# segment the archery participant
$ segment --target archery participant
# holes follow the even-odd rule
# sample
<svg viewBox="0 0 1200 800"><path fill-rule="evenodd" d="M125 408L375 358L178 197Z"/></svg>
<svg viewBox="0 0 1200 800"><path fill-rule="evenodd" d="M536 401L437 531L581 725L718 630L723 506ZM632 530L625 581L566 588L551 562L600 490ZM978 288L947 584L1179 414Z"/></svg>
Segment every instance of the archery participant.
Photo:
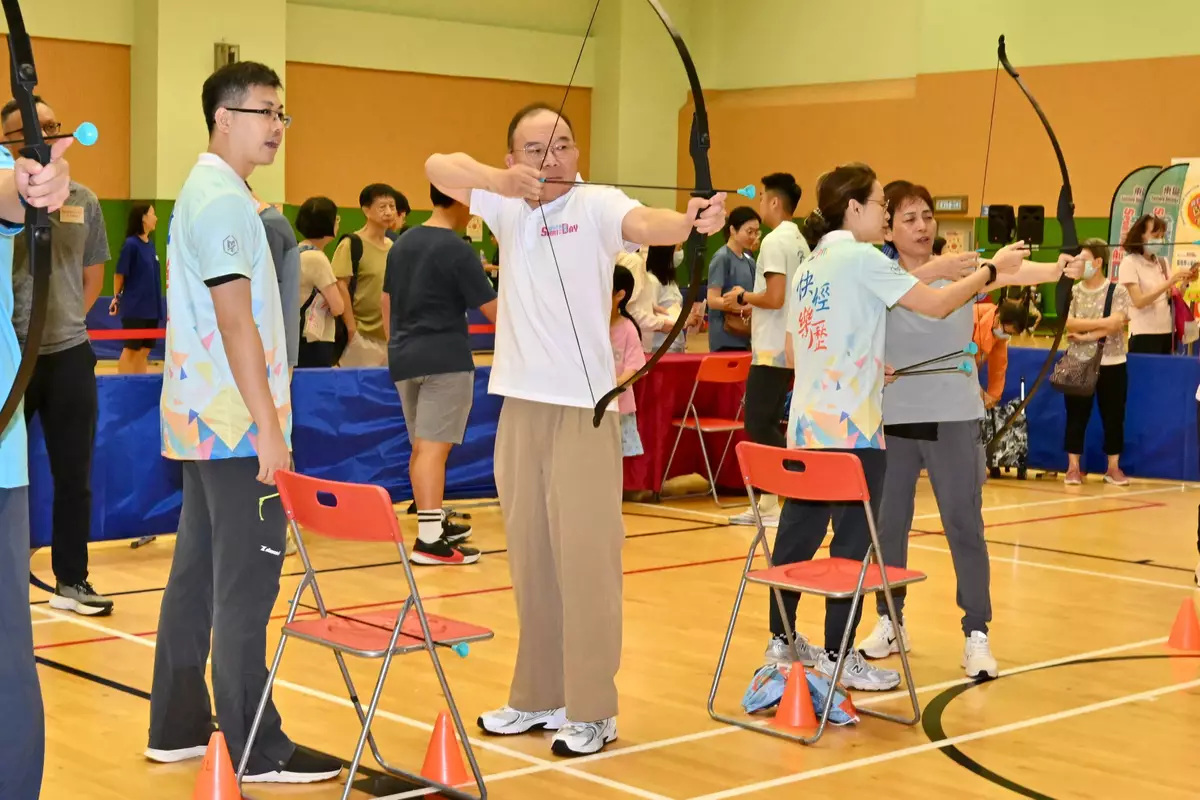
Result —
<svg viewBox="0 0 1200 800"><path fill-rule="evenodd" d="M36 414L41 421L53 484L52 541L51 548L55 587L50 606L84 615L107 615L113 611L113 601L97 592L88 580L89 546L92 504L91 472L98 407L95 355L87 333L86 316L101 293L105 264L110 256L104 220L97 196L85 185L72 181L70 198L50 219L52 228L50 290L38 361L25 396L24 414L28 425ZM32 277L26 269L28 233L17 235L14 250L14 325L23 344L27 335L32 307ZM22 137L22 115L14 99L0 109L0 120L6 140ZM52 108L35 95L38 118L45 135L57 134L61 128Z"/></svg>
<svg viewBox="0 0 1200 800"><path fill-rule="evenodd" d="M28 458L26 423L19 408L0 435L0 717L5 723L0 732L0 796L10 800L36 800L40 795L44 760L45 722L41 691L34 658L28 587L30 526L29 521ZM51 162L45 167L27 158L15 160L7 148L0 148L0 398L9 397L22 356L12 321L13 309L13 238L21 229L26 216L25 204L54 212L67 203L72 191L68 162L61 158L73 139L56 140L51 150ZM39 268L50 269L50 264L39 264Z"/></svg>
<svg viewBox="0 0 1200 800"><path fill-rule="evenodd" d="M408 469L418 516L418 537L409 553L413 562L426 565L459 565L476 563L480 551L457 544L470 535L470 527L449 522L443 504L447 460L453 446L463 442L474 393L474 365L466 316L468 309L478 308L490 322L495 322L497 299L474 249L455 232L465 229L471 214L466 206L431 186L432 216L423 224L410 229L388 252L382 299L385 325L389 328L389 371L398 392L412 450Z"/></svg>
<svg viewBox="0 0 1200 800"><path fill-rule="evenodd" d="M745 430L750 441L777 447L786 447L786 439L780 427L786 408L786 399L792 380L792 372L787 366L784 352L787 326L785 304L787 290L798 266L809 254L809 248L792 218L801 196L801 188L790 173L774 173L761 179L764 190L759 203L759 212L764 223L772 229L763 239L757 260L749 259L754 267L753 292L736 286L722 298L736 311L751 310L751 336L752 362L745 390ZM777 524L779 509L777 496L764 495L759 503L759 511L768 527ZM753 510L729 518L732 524L755 525ZM781 639L772 641L772 647L781 658L788 649Z"/></svg>
<svg viewBox="0 0 1200 800"><path fill-rule="evenodd" d="M871 512L878 520L885 470L883 403L885 377L885 321L887 309L897 305L936 318L946 317L996 281L998 271L1013 266L986 263L954 283L936 289L924 284L870 244L884 240L890 215L888 200L872 169L864 164L848 164L829 172L818 181L817 207L805 221L804 234L813 254L796 270L788 300L787 360L796 370L788 430L788 447L854 454L861 461L869 490ZM861 504L833 505L787 499L782 510L773 554L776 565L810 560L820 547L832 517L834 532L830 555L862 561L871 542L868 524ZM851 689L875 691L892 689L900 683L899 672L870 667L852 645L860 606L850 627L849 648L840 678ZM841 641L850 621L852 599L826 599L824 648L814 669L832 678ZM769 602L771 633L776 636L787 633L773 596ZM784 609L793 630L798 593L782 592Z"/></svg>
<svg viewBox="0 0 1200 800"><path fill-rule="evenodd" d="M574 186L580 154L569 119L550 106L535 104L519 110L509 123L505 169L485 165L463 153L435 154L426 161L426 172L436 188L466 204L498 234L502 259L495 352L489 392L505 397L497 433L494 471L508 537L510 565L520 621L520 640L508 706L479 716L479 727L492 734L518 734L537 729L556 730L552 751L568 756L598 752L616 737L617 693L615 683L622 643L622 456L617 402L611 402L598 429L592 421L595 402L616 385L609 331L615 258L644 245L669 245L685 240L693 228L706 234L722 228L725 194L690 199L687 213L645 207L614 187Z"/></svg>
<svg viewBox="0 0 1200 800"><path fill-rule="evenodd" d="M161 405L162 452L166 458L182 462L183 503L173 559L161 607L151 695L148 759L166 763L202 757L214 727L205 676L211 636L213 694L216 716L234 764L240 761L266 679L266 629L278 592L286 538L286 521L278 497L266 499L278 470L291 468L292 413L285 328L278 282L265 231L246 181L256 167L273 163L289 120L279 99L280 80L272 69L256 62L240 62L219 68L203 84L202 105L210 141L179 192L168 231L167 350ZM304 783L335 778L341 771L341 761L296 748L284 733L274 702L267 701L244 776L247 782Z"/></svg>
<svg viewBox="0 0 1200 800"><path fill-rule="evenodd" d="M982 519L982 487L985 480L984 447L980 439L984 411L981 393L975 376L957 373L903 376L894 380L883 391L884 433L888 440L878 530L886 564L905 567L918 478L923 467L928 471L955 569L964 636L963 666L970 677L996 677L998 669L988 641L988 624L991 618L989 562ZM958 279L976 255L933 257L932 247L936 230L932 200L926 187L896 180L887 186L886 196L895 213L888 226L886 251L904 271L932 287L943 287ZM903 307L889 310L886 323L886 362L897 369L967 347L974 334L976 309L994 305L965 302L948 315L938 316ZM1029 249L1021 241L1001 249L993 261L1004 273L994 285L1012 285L1022 274L1038 282L1057 279L1070 256L1063 256L1058 264L1035 264L1023 260ZM868 658L882 658L899 651L898 637L911 650L911 643L901 621L900 638L892 626L883 592L876 595L879 623L859 647ZM902 616L906 587L893 590L898 615Z"/></svg>

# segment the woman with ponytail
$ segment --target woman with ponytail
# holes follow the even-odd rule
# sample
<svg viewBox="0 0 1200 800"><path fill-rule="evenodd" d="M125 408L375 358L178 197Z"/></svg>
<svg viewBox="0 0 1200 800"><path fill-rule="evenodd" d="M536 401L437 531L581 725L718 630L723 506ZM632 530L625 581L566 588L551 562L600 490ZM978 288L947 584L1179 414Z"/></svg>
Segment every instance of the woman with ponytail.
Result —
<svg viewBox="0 0 1200 800"><path fill-rule="evenodd" d="M865 164L848 164L829 172L818 181L817 204L802 229L813 253L797 269L787 299L788 336L785 342L786 361L795 373L788 428L788 447L854 454L862 463L870 494L871 513L877 518L885 471L882 403L886 369L884 355L886 310L897 305L934 317L945 317L996 281L998 265L984 264L960 280L938 289L924 284L872 245L884 241L889 218L888 200L873 170ZM834 514L831 505L786 501L781 512L774 553L776 565L810 560L821 545L832 516L834 532L830 550L833 556L862 560L871 542L864 510L847 505ZM871 668L853 645L853 631L859 620L856 612L841 680L852 690L883 691L895 688L901 680L898 671ZM816 657L815 670L832 677L840 643L850 618L851 599L826 600L824 650ZM778 638L786 635L776 603L769 603L771 633ZM797 595L784 592L784 606L793 630Z"/></svg>
<svg viewBox="0 0 1200 800"><path fill-rule="evenodd" d="M614 274L610 334L618 385L637 372L646 362L641 341L641 330L626 306L634 292L635 280L633 273L624 266L616 265ZM625 457L642 455L644 451L636 423L636 404L632 388L619 394L618 405L622 443L622 452Z"/></svg>

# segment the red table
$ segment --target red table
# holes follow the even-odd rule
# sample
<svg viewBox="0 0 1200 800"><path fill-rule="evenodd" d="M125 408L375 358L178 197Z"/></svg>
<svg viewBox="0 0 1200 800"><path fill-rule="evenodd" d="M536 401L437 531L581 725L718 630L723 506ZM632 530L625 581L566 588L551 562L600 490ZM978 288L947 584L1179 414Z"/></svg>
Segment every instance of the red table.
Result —
<svg viewBox="0 0 1200 800"><path fill-rule="evenodd" d="M637 421L645 455L624 458L624 489L634 491L661 491L663 475L678 429L671 424L672 418L682 418L702 359L708 353L666 354L646 376L633 386L637 409ZM737 384L702 384L697 391L695 402L701 416L716 416L732 418L736 415L745 391L745 383ZM697 433L685 429L669 477L695 473L707 477ZM738 473L734 446L746 438L743 430L734 434L724 466L717 478L718 487L734 492L744 492L744 485ZM706 434L705 444L715 471L728 437L727 433Z"/></svg>

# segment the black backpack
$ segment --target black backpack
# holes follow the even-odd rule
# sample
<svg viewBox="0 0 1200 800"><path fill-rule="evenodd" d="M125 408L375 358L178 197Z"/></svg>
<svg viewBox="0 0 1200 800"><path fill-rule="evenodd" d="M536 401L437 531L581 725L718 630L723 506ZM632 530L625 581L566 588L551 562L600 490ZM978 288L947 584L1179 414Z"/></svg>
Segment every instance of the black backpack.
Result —
<svg viewBox="0 0 1200 800"><path fill-rule="evenodd" d="M351 310L353 314L353 304L356 293L359 269L363 253L363 243L360 237L354 233L341 235L338 240L338 247L344 239L350 239L350 250L352 270L352 275L348 284L348 292L351 303ZM342 317L338 316L335 323L336 328L335 343L339 360L348 343L348 330Z"/></svg>

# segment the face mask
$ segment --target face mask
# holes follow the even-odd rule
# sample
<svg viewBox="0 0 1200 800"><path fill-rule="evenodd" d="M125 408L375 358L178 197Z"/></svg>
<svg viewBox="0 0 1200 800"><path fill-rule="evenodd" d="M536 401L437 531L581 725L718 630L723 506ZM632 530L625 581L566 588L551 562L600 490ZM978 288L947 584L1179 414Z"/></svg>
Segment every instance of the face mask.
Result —
<svg viewBox="0 0 1200 800"><path fill-rule="evenodd" d="M1097 270L1094 261L1087 261L1084 267L1083 274L1083 279L1090 279L1095 276Z"/></svg>
<svg viewBox="0 0 1200 800"><path fill-rule="evenodd" d="M1010 338L1008 333L1005 332L1002 327L996 327L993 331L994 337L998 340L1006 340Z"/></svg>
<svg viewBox="0 0 1200 800"><path fill-rule="evenodd" d="M1161 255L1164 250L1163 240L1159 239L1149 239L1145 244L1145 249L1148 254L1155 255Z"/></svg>

